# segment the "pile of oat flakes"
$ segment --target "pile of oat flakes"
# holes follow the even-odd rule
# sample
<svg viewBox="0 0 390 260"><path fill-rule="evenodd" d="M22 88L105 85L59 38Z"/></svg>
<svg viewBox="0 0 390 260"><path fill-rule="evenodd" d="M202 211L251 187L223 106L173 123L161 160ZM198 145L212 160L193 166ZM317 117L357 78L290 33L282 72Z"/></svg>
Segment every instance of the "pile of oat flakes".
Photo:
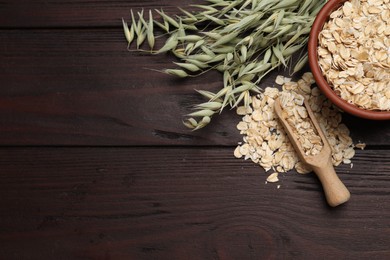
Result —
<svg viewBox="0 0 390 260"><path fill-rule="evenodd" d="M266 87L264 91L265 92L253 97L250 107L237 107L237 113L243 116L237 127L240 132L243 136L243 142L239 143L234 152L235 157L239 158L250 159L255 163L258 164L267 171L272 170L278 173L289 171L293 169L300 173L307 173L311 171L309 167L300 161L286 133L274 112L274 101L279 96L288 94L293 96L297 93L301 93L310 105L323 131L327 137L332 150L332 161L335 166L339 165L340 163L351 164L351 159L355 154L354 146L348 128L341 121L342 117L340 111L325 98L314 84L314 80L311 73L305 73L300 80L294 83L291 79L281 76L277 76L276 83L282 86L283 92L276 88ZM308 149L313 148L317 145L315 140L312 144L307 144ZM270 180L277 181L277 174L274 174ZM364 148L362 143L358 146Z"/></svg>

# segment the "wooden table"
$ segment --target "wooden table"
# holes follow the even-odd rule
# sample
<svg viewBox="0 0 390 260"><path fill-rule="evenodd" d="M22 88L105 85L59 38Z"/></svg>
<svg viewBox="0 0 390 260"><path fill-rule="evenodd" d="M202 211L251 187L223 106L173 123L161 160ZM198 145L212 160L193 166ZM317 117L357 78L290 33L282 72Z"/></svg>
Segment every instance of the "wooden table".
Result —
<svg viewBox="0 0 390 260"><path fill-rule="evenodd" d="M188 131L182 124L183 115L191 111L191 106L202 101L193 89L219 89L222 78L216 71L185 81L145 69L171 68L174 57L167 55L154 56L127 51L120 18L129 16L129 8L162 8L173 15L177 6L185 7L198 1L192 0L128 1L78 1L2 0L0 4L0 253L0 259L323 259L390 259L390 122L374 122L343 115L355 142L361 141L367 144L366 150L358 150L353 161L354 167L343 165L335 168L351 193L351 201L338 208L327 207L318 181L314 175L299 175L294 172L281 175L280 190L273 184L264 184L267 173L251 162L234 158L233 150L241 138L235 126L241 119L230 110L215 118L207 128L194 132ZM277 72L264 81L263 86L271 85Z"/></svg>

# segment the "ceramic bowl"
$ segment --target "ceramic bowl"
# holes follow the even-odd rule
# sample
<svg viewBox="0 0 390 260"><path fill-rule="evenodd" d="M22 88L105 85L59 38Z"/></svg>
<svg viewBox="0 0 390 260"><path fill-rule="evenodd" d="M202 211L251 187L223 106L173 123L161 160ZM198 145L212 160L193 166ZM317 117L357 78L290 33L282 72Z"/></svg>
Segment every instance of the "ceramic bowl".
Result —
<svg viewBox="0 0 390 260"><path fill-rule="evenodd" d="M340 7L346 0L329 0L320 11L317 16L313 24L310 34L308 45L308 50L309 62L311 70L318 86L327 98L342 110L346 112L355 116L367 119L376 120L390 120L390 111L365 110L347 102L335 93L332 88L324 77L321 70L319 66L318 59L317 49L318 43L318 36L323 27L324 23L328 20L329 16L332 12Z"/></svg>

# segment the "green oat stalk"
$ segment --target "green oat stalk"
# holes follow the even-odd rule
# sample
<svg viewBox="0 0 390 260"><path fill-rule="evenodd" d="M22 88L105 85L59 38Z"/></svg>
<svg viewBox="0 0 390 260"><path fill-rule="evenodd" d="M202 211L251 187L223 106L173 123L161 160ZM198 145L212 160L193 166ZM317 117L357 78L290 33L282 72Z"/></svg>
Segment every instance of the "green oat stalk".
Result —
<svg viewBox="0 0 390 260"><path fill-rule="evenodd" d="M252 95L259 93L261 80L271 71L281 66L286 67L292 65L293 73L298 71L307 63L307 55L304 51L315 16L326 1L302 0L287 0L283 1L269 0L206 0L206 4L191 6L197 10L190 12L180 8L180 14L173 16L169 15L162 10L155 10L159 18L155 18L150 10L148 19L144 20L144 11L138 12L138 19L130 9L130 26L125 20L121 20L128 47L135 39L138 51L145 51L155 54L171 52L180 60L173 63L178 67L173 69L165 69L161 72L183 78L198 76L210 70L216 70L221 72L223 76L220 90L215 93L208 90L198 90L196 91L208 101L194 106L195 111L188 114L183 123L194 131L207 125L215 114L219 114L227 107L233 108L238 106L242 103L248 107ZM157 38L167 37L161 48L154 48ZM302 54L298 61L291 65L292 55ZM149 43L149 50L141 49L145 40Z"/></svg>

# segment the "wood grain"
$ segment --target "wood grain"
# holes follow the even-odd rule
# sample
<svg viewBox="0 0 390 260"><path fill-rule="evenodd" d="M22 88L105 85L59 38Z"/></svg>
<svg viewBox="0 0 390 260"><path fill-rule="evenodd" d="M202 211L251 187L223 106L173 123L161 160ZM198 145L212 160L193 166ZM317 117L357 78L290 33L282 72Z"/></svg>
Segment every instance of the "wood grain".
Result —
<svg viewBox="0 0 390 260"><path fill-rule="evenodd" d="M235 127L240 119L233 111L226 110L221 116L214 117L212 124L204 130L191 132L182 125L183 116L191 111L192 106L204 101L193 89L218 90L222 84L220 73L210 72L197 78L182 80L148 69L159 70L172 67L174 58L168 55L153 56L128 51L121 29L75 29L69 30L51 29L26 31L14 30L4 30L0 32L0 86L0 124L0 145L235 145L241 138ZM389 145L390 138L390 123L359 120L349 116L345 122L351 128L352 136L356 142L360 140L370 145ZM276 71L262 82L262 86L273 86L275 75L283 73L288 76L288 72Z"/></svg>
<svg viewBox="0 0 390 260"><path fill-rule="evenodd" d="M313 175L299 175L293 172L281 175L280 189L274 184L265 184L266 174L258 166L233 158L231 148L64 148L0 148L0 206L3 210L0 214L0 254L8 259L223 259L298 258L302 259L325 258L337 258L382 259L390 255L390 224L389 183L390 155L389 150L375 151L359 151L353 161L355 167L343 166L335 168L351 192L352 198L346 205L333 209L327 206L318 181Z"/></svg>
<svg viewBox="0 0 390 260"><path fill-rule="evenodd" d="M0 121L8 127L3 128L3 144L45 144L130 145L201 143L212 144L212 138L221 143L228 143L234 131L226 132L227 125L232 123L234 119L219 124L211 136L203 132L194 133L187 130L182 124L183 115L191 111L190 106L202 101L193 89L214 89L221 84L218 73L211 73L194 81L179 80L158 72L152 72L146 68L157 70L172 66L172 57L134 54L128 52L120 30L35 30L28 36L24 36L18 31L7 31L0 34L2 44L0 67L0 84L7 87L1 89L0 98L1 108L3 112Z"/></svg>
<svg viewBox="0 0 390 260"><path fill-rule="evenodd" d="M344 115L344 121L350 129L353 140L368 143L366 150L358 150L351 167L346 164L335 169L352 194L351 200L343 206L333 209L327 206L320 183L314 175L282 174L278 184L264 183L268 174L251 162L233 158L233 148L241 138L235 127L240 118L231 110L215 118L209 127L195 132L188 131L182 124L183 115L192 111L190 107L202 101L193 89L218 90L222 84L219 73L212 72L189 80L179 80L154 71L170 67L175 59L168 55L151 56L147 54L127 51L120 19L129 15L130 8L137 10L162 7L167 13L178 13L177 8L204 2L196 0L148 0L144 1L68 0L0 0L0 255L0 259L127 259L386 259L390 259L390 206L389 202L390 164L390 123L367 121ZM264 80L263 86L273 86L274 76L285 72L279 71Z"/></svg>
<svg viewBox="0 0 390 260"><path fill-rule="evenodd" d="M196 10L189 5L194 4L201 4L206 1L192 0L149 0L139 1L133 0L117 1L95 0L82 1L76 0L63 1L21 0L4 0L0 2L0 28L42 28L65 27L121 27L121 17L130 17L130 9L134 9L134 11L148 10L161 9L170 14L179 14L180 12L177 7L182 7L188 10Z"/></svg>

